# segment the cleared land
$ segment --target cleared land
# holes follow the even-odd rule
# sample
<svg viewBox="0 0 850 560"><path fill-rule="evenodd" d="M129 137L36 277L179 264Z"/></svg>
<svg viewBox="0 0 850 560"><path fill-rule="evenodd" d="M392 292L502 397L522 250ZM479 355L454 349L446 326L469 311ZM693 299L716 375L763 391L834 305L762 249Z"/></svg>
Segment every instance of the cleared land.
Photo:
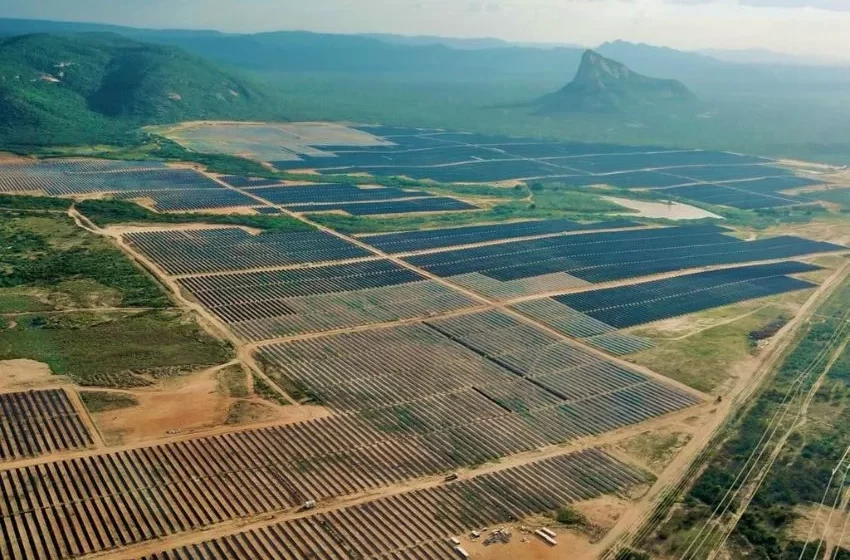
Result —
<svg viewBox="0 0 850 560"><path fill-rule="evenodd" d="M657 218L671 220L695 220L707 218L722 219L722 217L711 212L689 205L673 202L668 203L640 201L617 197L603 197L603 199L638 212L637 216L649 218Z"/></svg>

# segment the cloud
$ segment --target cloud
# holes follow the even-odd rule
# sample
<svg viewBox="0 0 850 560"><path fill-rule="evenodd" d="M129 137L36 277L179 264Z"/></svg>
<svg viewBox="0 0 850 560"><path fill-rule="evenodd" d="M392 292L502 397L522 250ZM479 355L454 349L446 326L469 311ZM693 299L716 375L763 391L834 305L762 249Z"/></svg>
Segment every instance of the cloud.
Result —
<svg viewBox="0 0 850 560"><path fill-rule="evenodd" d="M812 8L833 11L850 11L850 0L737 0L737 4L743 6L770 8ZM728 1L718 0L669 0L670 2L678 4L695 5L721 3L728 4Z"/></svg>
<svg viewBox="0 0 850 560"><path fill-rule="evenodd" d="M474 13L494 13L502 11L502 6L495 2L489 2L475 1L470 3L468 7L468 11Z"/></svg>
<svg viewBox="0 0 850 560"><path fill-rule="evenodd" d="M809 7L837 11L850 11L850 2L847 0L740 0L740 4L758 7L778 7L801 8Z"/></svg>

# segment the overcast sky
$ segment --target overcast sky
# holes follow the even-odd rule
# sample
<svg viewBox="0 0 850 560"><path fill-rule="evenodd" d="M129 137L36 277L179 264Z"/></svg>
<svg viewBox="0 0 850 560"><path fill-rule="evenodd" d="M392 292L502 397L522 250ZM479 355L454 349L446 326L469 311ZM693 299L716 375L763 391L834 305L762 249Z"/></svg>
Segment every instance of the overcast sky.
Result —
<svg viewBox="0 0 850 560"><path fill-rule="evenodd" d="M383 32L468 37L495 37L517 41L573 43L594 46L607 40L620 39L693 50L708 48L761 48L807 56L850 59L850 0L0 0L0 16L105 22L144 27L204 28L240 32L293 29L348 33Z"/></svg>

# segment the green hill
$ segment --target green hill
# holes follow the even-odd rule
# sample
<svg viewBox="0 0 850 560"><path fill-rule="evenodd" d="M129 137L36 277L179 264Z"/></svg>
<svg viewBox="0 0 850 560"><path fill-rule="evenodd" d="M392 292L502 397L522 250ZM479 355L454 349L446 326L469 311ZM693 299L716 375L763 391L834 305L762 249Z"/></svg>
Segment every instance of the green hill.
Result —
<svg viewBox="0 0 850 560"><path fill-rule="evenodd" d="M138 42L110 34L55 35L37 34L0 39L0 145L105 143L126 141L127 133L142 125L210 118L245 119L279 118L272 94L242 78L205 60L173 47Z"/></svg>
<svg viewBox="0 0 850 560"><path fill-rule="evenodd" d="M589 49L584 55L580 66L573 81L556 93L546 96L538 102L540 113L573 112L594 113L630 112L635 110L658 109L667 109L692 105L697 99L682 83L675 80L651 78L634 72L621 63L606 58Z"/></svg>

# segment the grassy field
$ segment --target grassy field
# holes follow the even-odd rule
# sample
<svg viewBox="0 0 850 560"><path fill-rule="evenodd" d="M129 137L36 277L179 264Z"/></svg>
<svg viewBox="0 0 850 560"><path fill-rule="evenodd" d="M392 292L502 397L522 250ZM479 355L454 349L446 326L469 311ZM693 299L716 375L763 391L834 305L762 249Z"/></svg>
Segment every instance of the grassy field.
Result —
<svg viewBox="0 0 850 560"><path fill-rule="evenodd" d="M471 225L479 223L498 222L525 219L568 218L580 220L593 220L607 218L610 212L624 213L629 211L625 208L602 199L599 194L578 192L567 190L534 191L529 200L494 204L485 210L386 217L349 216L336 214L311 214L311 219L323 225L348 233L374 233Z"/></svg>
<svg viewBox="0 0 850 560"><path fill-rule="evenodd" d="M732 322L708 328L690 336L677 333L663 333L651 327L637 330L633 334L649 337L659 341L656 347L629 357L632 361L703 392L712 393L720 391L730 379L734 365L755 354L756 348L748 337L750 333L762 328L778 318L787 314L786 310L776 306L765 306L760 302L749 302L740 306L728 307L691 316L689 321L694 322L713 316L717 322L722 322L726 313L730 319L754 311L753 313Z"/></svg>
<svg viewBox="0 0 850 560"><path fill-rule="evenodd" d="M203 366L226 362L233 355L230 347L206 334L195 321L181 311L169 309L171 302L162 287L107 240L81 229L66 214L45 212L46 202L29 199L6 202L20 206L38 206L38 210L0 210L0 243L8 249L0 253L0 360L27 358L46 363L55 374L65 375L83 386L134 387L149 385L158 378Z"/></svg>
<svg viewBox="0 0 850 560"><path fill-rule="evenodd" d="M149 385L159 376L173 374L172 369L194 369L203 365L214 365L228 361L233 353L229 346L206 335L195 322L179 311L150 311L132 314L124 313L82 312L59 314L33 314L16 320L14 325L0 331L0 360L25 358L47 363L54 373L68 376L79 385L125 388Z"/></svg>
<svg viewBox="0 0 850 560"><path fill-rule="evenodd" d="M121 410L138 406L139 403L137 399L131 395L105 391L82 391L80 394L81 399L90 413L109 412L107 411Z"/></svg>
<svg viewBox="0 0 850 560"><path fill-rule="evenodd" d="M108 304L126 307L166 307L171 303L153 278L130 262L121 251L105 240L78 228L70 217L62 214L32 213L25 211L0 211L0 246L7 248L0 253L0 289L31 288L64 295L73 303L86 307L99 305L101 299L106 298ZM9 303L8 298L14 296L15 292L5 292L10 309L14 302ZM18 291L18 304L22 302Z"/></svg>

